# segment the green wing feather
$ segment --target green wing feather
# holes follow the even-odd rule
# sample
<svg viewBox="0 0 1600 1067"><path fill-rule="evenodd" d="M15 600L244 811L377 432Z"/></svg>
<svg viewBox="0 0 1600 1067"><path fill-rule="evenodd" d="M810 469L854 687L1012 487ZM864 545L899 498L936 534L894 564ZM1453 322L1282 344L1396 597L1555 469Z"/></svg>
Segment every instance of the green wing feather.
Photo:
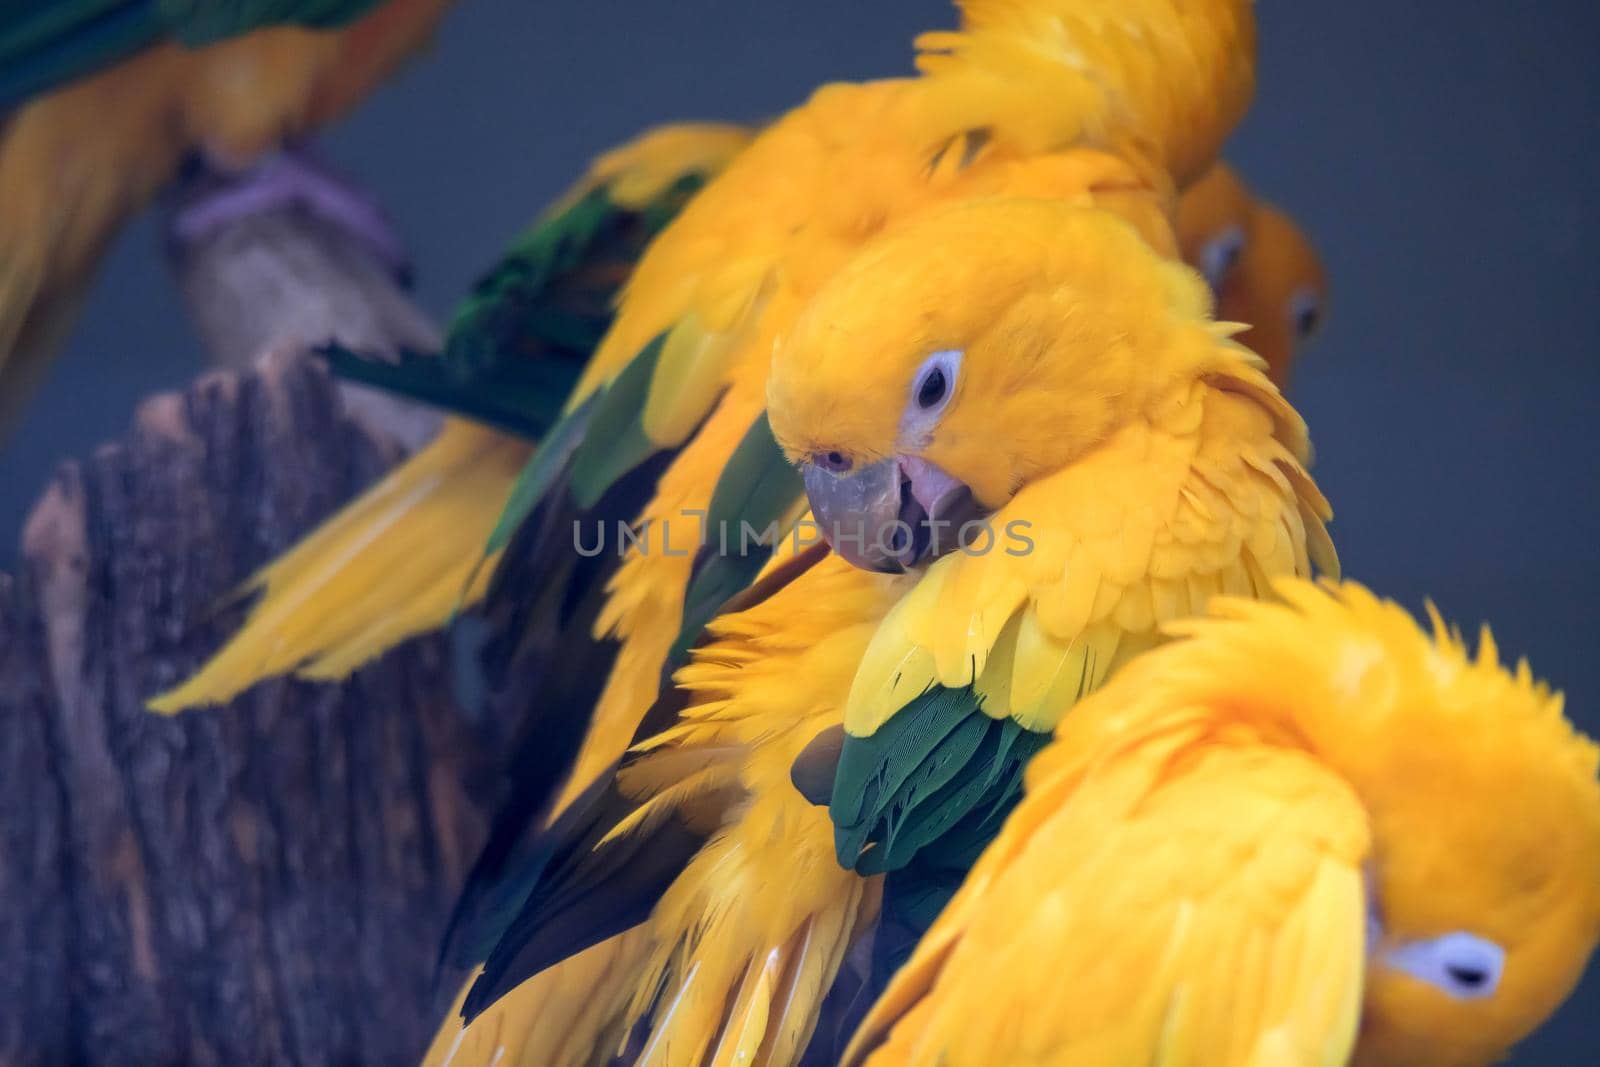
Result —
<svg viewBox="0 0 1600 1067"><path fill-rule="evenodd" d="M1021 772L1029 758L1049 741L1049 733L1026 730L1010 719L998 720L985 714L973 689L935 687L913 700L869 737L845 736L830 803L839 863L866 875L904 869L914 862L927 867L965 869L990 839L1021 796Z"/></svg>
<svg viewBox="0 0 1600 1067"><path fill-rule="evenodd" d="M570 484L572 495L581 508L591 508L612 484L661 448L646 435L642 423L645 402L664 343L664 335L655 338L641 350L604 390L589 421L584 440L573 456Z"/></svg>
<svg viewBox="0 0 1600 1067"><path fill-rule="evenodd" d="M573 363L556 360L509 360L496 371L491 389L483 377L466 372L436 355L403 351L393 360L378 360L334 343L316 349L335 374L453 412L530 440L541 440L561 420L563 402L578 378L578 369Z"/></svg>
<svg viewBox="0 0 1600 1067"><path fill-rule="evenodd" d="M746 537L749 528L763 535L794 508L804 491L801 479L778 446L765 411L756 418L721 473L705 516L707 543L696 560L686 595L680 630L671 650L670 661L679 662L707 624L728 599L749 586L770 557L775 542Z"/></svg>
<svg viewBox="0 0 1600 1067"><path fill-rule="evenodd" d="M514 243L493 269L479 281L452 320L445 356L469 372L488 373L507 359L543 357L549 347L577 351L586 360L610 325L620 285L648 245L707 179L707 174L691 171L681 176L647 205L627 208L617 202L606 184L596 185L535 224Z"/></svg>
<svg viewBox="0 0 1600 1067"><path fill-rule="evenodd" d="M579 508L591 508L617 480L659 449L645 437L640 421L646 392L661 350L660 338L645 347L607 388L572 412L560 414L567 396L612 320L619 288L648 244L707 180L705 172L686 172L645 206L622 207L603 183L582 193L525 232L463 302L452 322L443 354L436 358L406 353L396 362L367 359L335 347L325 351L335 372L543 442L519 477L486 551L497 552L558 481L565 484Z"/></svg>

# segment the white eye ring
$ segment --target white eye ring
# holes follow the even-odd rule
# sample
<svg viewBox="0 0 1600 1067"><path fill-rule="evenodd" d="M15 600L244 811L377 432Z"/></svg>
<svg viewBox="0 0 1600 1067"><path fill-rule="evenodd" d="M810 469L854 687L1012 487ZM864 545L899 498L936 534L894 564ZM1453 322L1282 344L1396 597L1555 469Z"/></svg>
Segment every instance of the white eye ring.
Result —
<svg viewBox="0 0 1600 1067"><path fill-rule="evenodd" d="M963 351L954 349L937 351L926 358L913 377L910 394L901 419L901 434L915 438L926 437L950 402L956 389Z"/></svg>
<svg viewBox="0 0 1600 1067"><path fill-rule="evenodd" d="M914 409L924 414L931 414L942 410L948 403L954 391L963 353L958 350L945 350L934 353L927 358L914 376L911 392L911 402Z"/></svg>
<svg viewBox="0 0 1600 1067"><path fill-rule="evenodd" d="M1291 296L1288 307L1289 324L1292 332L1297 340L1303 341L1315 334L1320 324L1321 314L1321 301L1318 293L1309 286L1298 290Z"/></svg>
<svg viewBox="0 0 1600 1067"><path fill-rule="evenodd" d="M1456 999L1479 999L1493 995L1500 983L1505 966L1505 951L1495 943L1465 932L1454 932L1429 940L1406 943L1383 953L1383 962L1393 968L1434 986Z"/></svg>
<svg viewBox="0 0 1600 1067"><path fill-rule="evenodd" d="M1238 261L1242 253L1245 241L1244 233L1239 225L1231 225L1223 230L1201 247L1196 265L1214 292L1219 290L1226 278Z"/></svg>

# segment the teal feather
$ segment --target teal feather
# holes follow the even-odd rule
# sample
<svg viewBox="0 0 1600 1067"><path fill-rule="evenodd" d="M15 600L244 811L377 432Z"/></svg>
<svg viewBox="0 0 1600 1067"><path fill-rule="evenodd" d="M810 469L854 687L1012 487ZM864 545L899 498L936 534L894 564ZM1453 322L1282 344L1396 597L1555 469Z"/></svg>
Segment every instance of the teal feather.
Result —
<svg viewBox="0 0 1600 1067"><path fill-rule="evenodd" d="M491 555L505 547L521 524L556 483L566 469L574 452L582 442L585 428L599 397L596 393L561 419L537 448L519 475L508 496L506 504L485 547L485 555Z"/></svg>
<svg viewBox="0 0 1600 1067"><path fill-rule="evenodd" d="M664 343L664 334L651 341L601 393L582 443L574 454L570 478L570 490L579 507L587 509L593 506L616 481L660 449L646 434L641 423L645 402Z"/></svg>
<svg viewBox="0 0 1600 1067"><path fill-rule="evenodd" d="M672 647L671 660L679 663L706 625L728 599L749 586L770 558L773 546L745 542L743 524L762 532L785 516L804 495L803 484L774 438L765 411L757 417L721 472L704 520L707 541L697 561L687 590L679 633Z"/></svg>

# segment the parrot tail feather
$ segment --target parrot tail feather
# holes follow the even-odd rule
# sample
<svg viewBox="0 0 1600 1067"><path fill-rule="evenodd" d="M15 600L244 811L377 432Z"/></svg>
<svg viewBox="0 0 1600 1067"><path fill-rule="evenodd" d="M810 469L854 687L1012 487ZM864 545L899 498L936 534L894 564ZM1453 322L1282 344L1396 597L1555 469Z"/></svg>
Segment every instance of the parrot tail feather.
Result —
<svg viewBox="0 0 1600 1067"><path fill-rule="evenodd" d="M624 1011L649 941L643 930L633 930L601 942L523 982L467 1025L459 1009L471 982L465 984L454 1008L447 1014L423 1061L423 1067L504 1067L509 1064L537 1064L543 1067L599 1067L621 1057L628 1032Z"/></svg>

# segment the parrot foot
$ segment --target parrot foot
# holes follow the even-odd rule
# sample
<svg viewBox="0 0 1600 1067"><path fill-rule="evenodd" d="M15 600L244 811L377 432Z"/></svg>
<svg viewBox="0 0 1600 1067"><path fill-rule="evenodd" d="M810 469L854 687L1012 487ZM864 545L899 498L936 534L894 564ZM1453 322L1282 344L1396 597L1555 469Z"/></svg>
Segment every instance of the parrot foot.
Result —
<svg viewBox="0 0 1600 1067"><path fill-rule="evenodd" d="M192 246L244 219L292 209L302 210L324 223L351 235L403 283L409 281L410 261L399 235L376 199L329 168L305 146L286 147L245 170L223 169L201 160L183 183L168 232L179 245Z"/></svg>

